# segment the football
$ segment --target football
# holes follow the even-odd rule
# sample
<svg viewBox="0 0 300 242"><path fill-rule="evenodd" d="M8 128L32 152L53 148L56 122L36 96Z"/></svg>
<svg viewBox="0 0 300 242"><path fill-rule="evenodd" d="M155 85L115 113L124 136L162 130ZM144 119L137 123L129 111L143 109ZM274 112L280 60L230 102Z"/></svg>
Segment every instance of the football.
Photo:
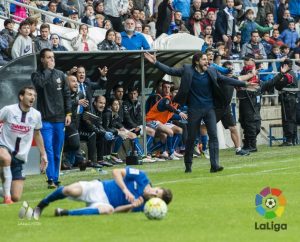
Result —
<svg viewBox="0 0 300 242"><path fill-rule="evenodd" d="M151 199L147 201L144 207L144 213L147 218L151 220L160 220L164 218L166 216L168 209L166 204L162 199L158 198L151 198Z"/></svg>
<svg viewBox="0 0 300 242"><path fill-rule="evenodd" d="M265 203L266 207L268 207L270 209L274 208L276 206L276 202L274 198L269 198L265 200L267 201Z"/></svg>

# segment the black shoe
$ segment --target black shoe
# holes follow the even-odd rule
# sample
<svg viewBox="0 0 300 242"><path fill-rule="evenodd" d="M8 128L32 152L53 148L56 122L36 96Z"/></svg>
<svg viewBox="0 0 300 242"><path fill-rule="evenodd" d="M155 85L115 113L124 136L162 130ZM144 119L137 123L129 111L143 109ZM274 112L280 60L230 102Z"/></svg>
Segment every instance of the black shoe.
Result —
<svg viewBox="0 0 300 242"><path fill-rule="evenodd" d="M251 155L250 154L248 150L240 149L242 150L236 151L236 155L245 156Z"/></svg>
<svg viewBox="0 0 300 242"><path fill-rule="evenodd" d="M60 187L61 182L59 181L57 181L53 183L58 187L56 188Z"/></svg>
<svg viewBox="0 0 300 242"><path fill-rule="evenodd" d="M211 168L210 171L210 173L214 173L223 171L224 167L220 166L216 168Z"/></svg>
<svg viewBox="0 0 300 242"><path fill-rule="evenodd" d="M192 173L191 164L187 163L184 165L186 166L185 171L185 173Z"/></svg>
<svg viewBox="0 0 300 242"><path fill-rule="evenodd" d="M283 143L278 146L280 147L290 146L294 145L290 142L283 142Z"/></svg>
<svg viewBox="0 0 300 242"><path fill-rule="evenodd" d="M69 215L68 210L63 209L59 208L56 208L55 211L55 216L68 216Z"/></svg>
<svg viewBox="0 0 300 242"><path fill-rule="evenodd" d="M99 163L93 162L88 162L87 165L87 167L90 167L99 169L103 168L103 165Z"/></svg>
<svg viewBox="0 0 300 242"><path fill-rule="evenodd" d="M53 181L54 180L49 180L47 181L48 185L48 189L56 189L57 187Z"/></svg>
<svg viewBox="0 0 300 242"><path fill-rule="evenodd" d="M78 168L79 166L80 171L85 171L87 166L87 162L85 158L83 161L82 159L82 161L78 163Z"/></svg>
<svg viewBox="0 0 300 242"><path fill-rule="evenodd" d="M61 170L71 170L71 165L67 162L62 162L61 166Z"/></svg>
<svg viewBox="0 0 300 242"><path fill-rule="evenodd" d="M102 161L98 163L102 166L110 167L115 166L113 164L107 161Z"/></svg>
<svg viewBox="0 0 300 242"><path fill-rule="evenodd" d="M246 150L249 152L257 152L257 150L258 152L257 147L250 147Z"/></svg>

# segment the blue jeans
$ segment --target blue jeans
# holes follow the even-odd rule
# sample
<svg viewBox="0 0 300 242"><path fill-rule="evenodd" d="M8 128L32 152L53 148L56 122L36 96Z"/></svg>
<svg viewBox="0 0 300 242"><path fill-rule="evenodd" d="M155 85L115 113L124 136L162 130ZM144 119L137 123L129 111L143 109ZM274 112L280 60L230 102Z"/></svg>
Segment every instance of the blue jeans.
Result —
<svg viewBox="0 0 300 242"><path fill-rule="evenodd" d="M211 168L215 169L219 167L219 146L217 134L216 116L213 108L209 109L197 108L199 109L188 109L188 120L187 129L188 135L185 152L184 162L187 164L192 164L194 145L195 140L198 132L194 131L199 130L202 118L206 125L208 133L209 139L209 148Z"/></svg>
<svg viewBox="0 0 300 242"><path fill-rule="evenodd" d="M59 178L60 169L61 161L61 157L64 141L64 130L65 124L62 122L43 122L43 126L41 130L41 133L43 137L45 149L47 154L48 162L48 166L46 170L46 173L48 180L53 180L51 181L57 182Z"/></svg>

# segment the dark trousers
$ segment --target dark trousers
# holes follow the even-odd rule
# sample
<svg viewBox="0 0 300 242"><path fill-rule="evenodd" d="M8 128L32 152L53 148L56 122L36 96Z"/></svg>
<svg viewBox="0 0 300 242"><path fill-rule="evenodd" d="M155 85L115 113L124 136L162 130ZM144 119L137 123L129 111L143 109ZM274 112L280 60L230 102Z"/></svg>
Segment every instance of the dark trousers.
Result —
<svg viewBox="0 0 300 242"><path fill-rule="evenodd" d="M90 160L92 162L96 162L96 157L97 159L96 153L97 155L96 142L96 133L94 132L80 132L80 139L87 142L88 154L88 160Z"/></svg>
<svg viewBox="0 0 300 242"><path fill-rule="evenodd" d="M187 167L192 164L194 145L195 140L198 132L195 132L200 129L201 120L203 119L207 128L209 139L209 146L210 158L211 168L215 169L219 167L219 145L218 141L217 132L216 117L214 109L204 109L198 108L200 109L188 109L188 120L187 129L188 135L185 152L184 161Z"/></svg>
<svg viewBox="0 0 300 242"><path fill-rule="evenodd" d="M260 131L261 126L261 122L260 109L261 108L260 97L254 95L253 97L250 93L249 97L244 98L239 100L239 121L243 130L245 142L244 143L245 146L249 146L249 143L253 143L253 146L256 146L256 138Z"/></svg>
<svg viewBox="0 0 300 242"><path fill-rule="evenodd" d="M115 17L107 15L106 16L108 20L110 20L113 26L113 29L117 31L117 32L121 32L124 31L124 27L122 21L122 17Z"/></svg>
<svg viewBox="0 0 300 242"><path fill-rule="evenodd" d="M282 120L283 130L284 138L285 136L287 142L291 142L295 143L297 134L296 113L296 94L292 94L284 93L281 96L281 106Z"/></svg>

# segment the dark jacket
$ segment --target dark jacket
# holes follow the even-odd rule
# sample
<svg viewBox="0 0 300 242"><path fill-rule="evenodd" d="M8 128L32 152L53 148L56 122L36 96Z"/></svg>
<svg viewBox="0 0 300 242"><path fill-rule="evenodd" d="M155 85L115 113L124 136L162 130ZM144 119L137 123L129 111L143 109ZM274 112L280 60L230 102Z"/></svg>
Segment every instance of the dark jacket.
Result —
<svg viewBox="0 0 300 242"><path fill-rule="evenodd" d="M158 37L163 33L167 33L172 19L172 9L170 5L168 4L168 0L164 0L159 4L158 9L158 16L156 24L156 37Z"/></svg>
<svg viewBox="0 0 300 242"><path fill-rule="evenodd" d="M47 69L45 70L41 70L32 74L31 79L36 89L37 93L37 108L41 113L43 121L56 122L65 122L65 115L71 113L71 105L70 90L63 72L59 70L55 69L51 70Z"/></svg>
<svg viewBox="0 0 300 242"><path fill-rule="evenodd" d="M108 110L104 113L103 118L103 125L104 129L108 131L108 132L112 132L115 136L118 135L118 129L122 128L124 127L122 123L122 120L117 113L115 117L112 116L112 111Z"/></svg>
<svg viewBox="0 0 300 242"><path fill-rule="evenodd" d="M214 38L214 42L223 41L223 35L227 35L228 24L227 19L227 15L225 11L223 10L222 10L218 12L216 21L215 26ZM236 34L235 27L236 23L236 19L234 19L233 22L233 28L231 37L233 38Z"/></svg>
<svg viewBox="0 0 300 242"><path fill-rule="evenodd" d="M89 111L93 116L87 114L89 113L86 112L84 112L81 119L81 133L91 133L95 132L97 134L104 135L106 131L103 126L103 116L104 112L97 111L93 104Z"/></svg>
<svg viewBox="0 0 300 242"><path fill-rule="evenodd" d="M297 78L295 74L292 70L291 70L284 74L280 73L275 76L274 79L275 84L275 88L280 91L284 88L286 88L286 90L290 88L298 88Z"/></svg>
<svg viewBox="0 0 300 242"><path fill-rule="evenodd" d="M162 71L170 75L175 76L181 76L181 81L179 90L177 94L174 98L174 101L182 106L189 103L189 93L193 78L193 74L195 69L190 65L185 64L180 68L172 68L157 61L154 65ZM231 100L227 100L221 88L220 87L219 82L222 82L231 85L239 87L245 87L247 83L238 80L221 75L212 67L208 67L207 71L213 83L213 89L214 103L215 107L226 107Z"/></svg>
<svg viewBox="0 0 300 242"><path fill-rule="evenodd" d="M142 119L142 109L141 104L139 101L135 101L127 100L123 102L123 115L124 115L123 119L123 123L126 129L130 129L135 128L140 125L142 125L143 120Z"/></svg>

